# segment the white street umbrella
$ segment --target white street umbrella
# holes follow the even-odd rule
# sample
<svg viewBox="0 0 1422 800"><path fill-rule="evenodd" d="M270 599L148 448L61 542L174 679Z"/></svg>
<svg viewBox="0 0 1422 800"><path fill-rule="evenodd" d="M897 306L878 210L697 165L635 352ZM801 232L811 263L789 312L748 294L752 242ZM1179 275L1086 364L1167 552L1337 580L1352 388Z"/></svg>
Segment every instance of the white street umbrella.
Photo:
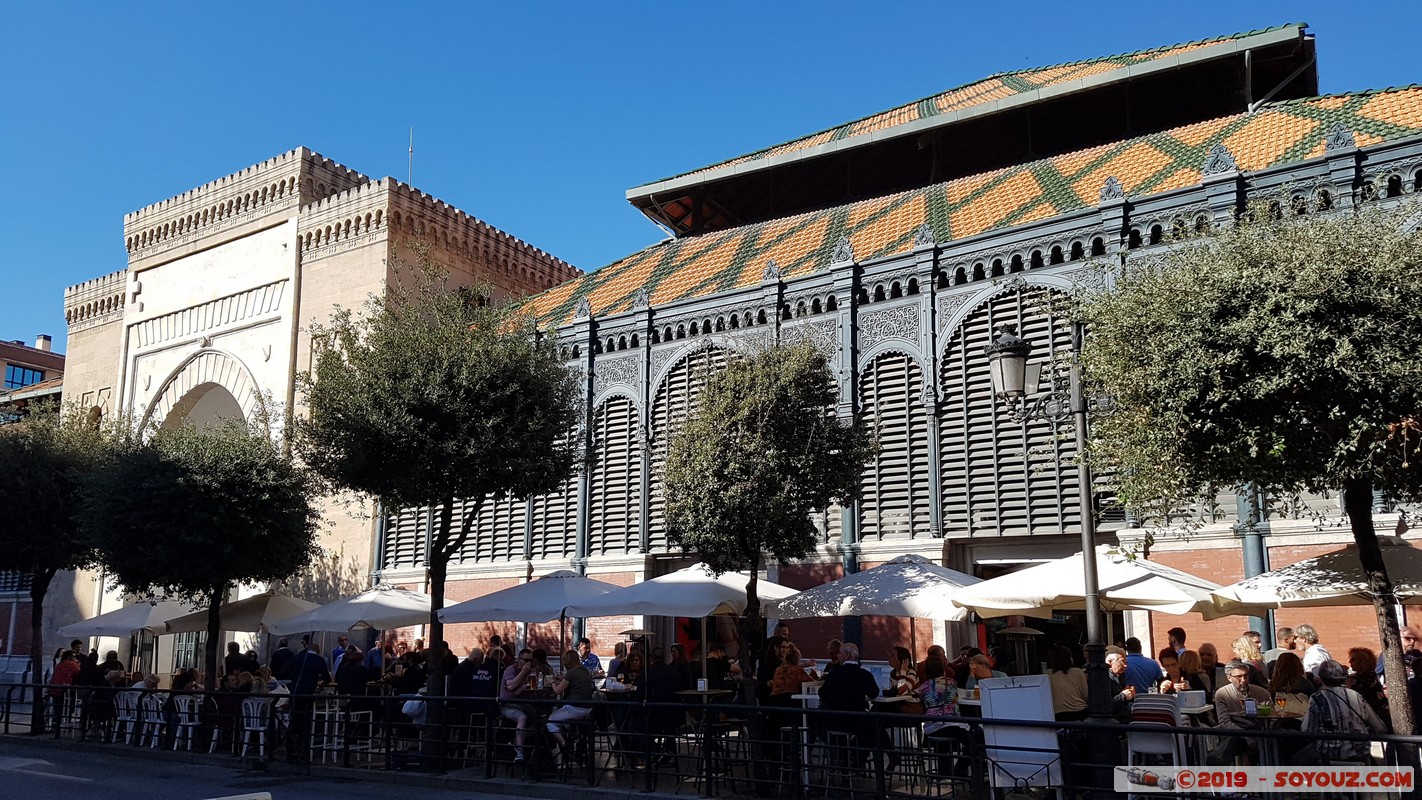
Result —
<svg viewBox="0 0 1422 800"><path fill-rule="evenodd" d="M431 598L425 594L389 586L379 586L356 595L344 598L269 625L270 632L279 635L310 631L345 631L358 627L366 627L384 630L420 624L428 621L431 608Z"/></svg>
<svg viewBox="0 0 1422 800"><path fill-rule="evenodd" d="M1106 544L1097 547L1098 591L1102 610L1109 611L1133 609L1175 614L1199 612L1209 620L1226 614L1215 607L1211 594L1220 588L1218 584L1143 558L1130 558ZM1049 618L1057 611L1078 611L1084 608L1084 566L1081 552L1069 557L1039 564L967 587L953 596L953 603L986 618L1015 615Z"/></svg>
<svg viewBox="0 0 1422 800"><path fill-rule="evenodd" d="M258 632L263 624L270 627L273 622L316 608L316 603L268 591L240 600L224 603L219 609L220 618L219 630L235 632ZM204 609L182 616L168 620L164 633L197 632L206 631L208 627L208 611Z"/></svg>
<svg viewBox="0 0 1422 800"><path fill-rule="evenodd" d="M564 610L572 604L592 599L620 588L616 585L588 578L570 570L559 570L531 581L447 607L438 612L439 618L446 623L493 621L539 623L558 619L564 615Z"/></svg>
<svg viewBox="0 0 1422 800"><path fill-rule="evenodd" d="M928 619L963 620L967 611L952 604L951 598L965 587L980 583L980 579L935 564L921 556L911 554L898 557L886 563L804 591L786 599L767 603L765 617L781 619L875 615Z"/></svg>
<svg viewBox="0 0 1422 800"><path fill-rule="evenodd" d="M59 636L66 638L84 638L97 636L128 637L141 629L157 634L165 633L165 621L185 614L191 609L188 604L166 601L157 603L141 602L61 627L57 632Z"/></svg>
<svg viewBox="0 0 1422 800"><path fill-rule="evenodd" d="M1372 605L1373 601L1366 576L1359 561L1356 543L1339 550L1262 573L1214 591L1212 596L1222 613L1262 616L1269 609L1331 606ZM1385 565L1399 603L1422 606L1422 550L1395 536L1379 536L1378 540Z"/></svg>
<svg viewBox="0 0 1422 800"><path fill-rule="evenodd" d="M609 592L568 606L565 613L570 617L601 617L634 614L697 618L725 614L739 615L745 611L748 576L743 573L725 573L718 577L704 564L697 564L681 570ZM757 583L757 597L763 601L783 599L797 593L792 589L763 580Z"/></svg>

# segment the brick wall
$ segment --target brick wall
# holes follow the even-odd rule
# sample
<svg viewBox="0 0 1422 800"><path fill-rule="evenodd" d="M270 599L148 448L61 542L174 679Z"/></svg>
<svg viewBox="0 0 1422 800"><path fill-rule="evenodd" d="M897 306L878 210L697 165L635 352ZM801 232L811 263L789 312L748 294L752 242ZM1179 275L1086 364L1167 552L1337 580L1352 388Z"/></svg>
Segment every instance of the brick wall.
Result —
<svg viewBox="0 0 1422 800"><path fill-rule="evenodd" d="M1335 658L1345 662L1349 647L1365 647L1379 653L1380 644L1375 613L1371 606L1341 606L1337 607L1276 610L1275 627L1310 623L1318 630L1321 642ZM1177 625L1187 631L1187 647L1195 649L1203 642L1215 643L1223 662L1230 658L1230 643L1249 627L1248 617L1231 616L1207 622L1198 614L1174 615L1152 613L1150 617L1150 650L1156 653L1167 644L1166 630ZM1153 552L1150 559L1226 585L1244 578L1242 556L1238 549L1202 549L1193 551ZM1270 566L1277 568L1337 550L1338 544L1270 546L1268 555ZM1414 621L1422 616L1414 611Z"/></svg>

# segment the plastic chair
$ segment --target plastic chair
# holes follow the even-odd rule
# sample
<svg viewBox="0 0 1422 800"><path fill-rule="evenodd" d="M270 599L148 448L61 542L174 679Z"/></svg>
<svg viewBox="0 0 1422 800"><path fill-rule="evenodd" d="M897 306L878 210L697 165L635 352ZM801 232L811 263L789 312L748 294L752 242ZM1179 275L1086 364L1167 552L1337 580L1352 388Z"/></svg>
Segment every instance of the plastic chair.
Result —
<svg viewBox="0 0 1422 800"><path fill-rule="evenodd" d="M1167 730L1149 730L1153 728L1181 727L1181 719L1176 695L1137 695L1132 705L1132 718L1128 729L1127 740L1128 749L1127 766L1133 766L1160 757L1167 757L1171 766L1179 767L1187 764L1180 736Z"/></svg>
<svg viewBox="0 0 1422 800"><path fill-rule="evenodd" d="M116 742L122 733L125 744L131 744L139 723L138 705L139 701L138 693L131 690L118 692L115 696L115 716L113 732L113 737Z"/></svg>
<svg viewBox="0 0 1422 800"><path fill-rule="evenodd" d="M199 698L191 695L179 695L173 698L177 720L173 741L173 749L178 750L180 743L185 744L187 750L191 751L193 742L198 728L201 724Z"/></svg>
<svg viewBox="0 0 1422 800"><path fill-rule="evenodd" d="M254 734L257 738L259 758L267 757L267 732L271 723L270 713L271 709L271 700L264 698L247 698L242 701L242 743L240 757L246 757Z"/></svg>
<svg viewBox="0 0 1422 800"><path fill-rule="evenodd" d="M147 743L150 748L156 749L159 745L166 725L163 709L165 696L160 693L152 693L144 696L140 703L140 716L139 743L140 747Z"/></svg>

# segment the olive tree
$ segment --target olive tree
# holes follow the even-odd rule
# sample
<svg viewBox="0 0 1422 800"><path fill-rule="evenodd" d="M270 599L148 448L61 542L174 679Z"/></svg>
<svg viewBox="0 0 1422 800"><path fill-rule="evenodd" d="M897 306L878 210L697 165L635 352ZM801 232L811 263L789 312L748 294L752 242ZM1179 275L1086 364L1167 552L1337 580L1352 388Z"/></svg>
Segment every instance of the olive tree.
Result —
<svg viewBox="0 0 1422 800"><path fill-rule="evenodd" d="M0 569L29 575L31 608L30 672L37 685L43 678L45 648L42 636L46 595L58 572L89 567L95 560L95 545L88 529L80 524L81 486L112 440L108 429L102 430L95 420L76 409L34 408L22 421L0 425L0 474L7 476L0 484L0 503L6 510L6 524L0 527ZM41 731L44 716L37 712L31 715L33 731ZM36 687L34 701L37 710L42 700Z"/></svg>
<svg viewBox="0 0 1422 800"><path fill-rule="evenodd" d="M1087 371L1117 403L1117 411L1095 423L1091 455L1115 469L1122 502L1158 517L1183 499L1250 482L1273 491L1342 491L1343 502L1377 614L1394 724L1400 734L1414 731L1400 649L1394 594L1372 522L1374 490L1401 501L1422 496L1422 375L1417 367L1422 341L1422 236L1400 212L1361 209L1328 216L1283 218L1261 207L1213 236L1185 240L1159 256L1133 259L1113 284L1085 296L1080 311L1089 328L1084 355Z"/></svg>
<svg viewBox="0 0 1422 800"><path fill-rule="evenodd" d="M211 682L217 675L220 608L233 584L285 580L307 565L314 554L320 516L316 507L312 482L261 421L221 420L200 427L184 425L158 430L145 440L134 439L114 450L86 481L81 519L96 543L99 560L129 593L187 601L209 613L204 666Z"/></svg>
<svg viewBox="0 0 1422 800"><path fill-rule="evenodd" d="M389 512L427 507L436 510L427 566L432 604L428 636L436 644L444 639L437 611L443 604L448 564L469 538L481 506L491 497L508 493L520 498L552 492L571 474L577 455L571 433L579 423L580 408L576 377L564 365L552 336L540 335L529 318L490 302L481 288L450 288L446 274L423 258L413 269L401 269L386 293L370 297L362 315L340 309L328 323L312 327L314 367L299 378L309 413L296 422L298 451L332 488L378 499ZM439 659L430 660L430 691L443 693ZM456 507L463 509L457 527L454 523Z"/></svg>
<svg viewBox="0 0 1422 800"><path fill-rule="evenodd" d="M698 555L714 572L748 570L746 627L742 638L750 644L759 628L760 606L757 594L757 574L768 558L776 562L805 557L813 552L818 538L812 515L836 502L846 505L859 496L861 471L877 449L872 435L860 422L838 419L833 412L837 391L824 355L808 344L768 348L732 362L709 378L693 411L669 441L664 478L666 527L671 543ZM746 646L742 660L754 666L755 648Z"/></svg>

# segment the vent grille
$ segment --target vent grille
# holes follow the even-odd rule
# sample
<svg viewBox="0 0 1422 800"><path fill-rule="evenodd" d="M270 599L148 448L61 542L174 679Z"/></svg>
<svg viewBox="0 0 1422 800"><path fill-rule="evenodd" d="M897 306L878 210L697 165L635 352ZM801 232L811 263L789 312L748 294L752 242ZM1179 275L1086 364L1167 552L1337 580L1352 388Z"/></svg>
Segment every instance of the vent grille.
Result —
<svg viewBox="0 0 1422 800"><path fill-rule="evenodd" d="M1079 532L1080 518L1077 512L1074 449L1067 426L1059 437L1047 421L1014 422L992 393L988 364L984 351L997 324L1016 323L1021 336L1036 345L1033 360L1050 362L1051 354L1070 347L1070 322L1051 314L1047 290L1028 290L997 295L975 311L954 333L944 353L940 375L940 429L944 536L1018 535Z"/></svg>
<svg viewBox="0 0 1422 800"><path fill-rule="evenodd" d="M923 374L915 358L897 352L880 355L860 374L860 396L863 417L875 426L882 450L861 474L862 506L861 539L910 538L929 534L930 528L929 420L923 402Z"/></svg>
<svg viewBox="0 0 1422 800"><path fill-rule="evenodd" d="M727 352L717 348L709 348L692 353L677 363L657 390L652 407L652 463L649 531L649 549L654 550L669 548L664 518L665 504L662 487L662 476L666 459L667 443L676 432L681 422L690 415L712 372L724 368L727 362Z"/></svg>
<svg viewBox="0 0 1422 800"><path fill-rule="evenodd" d="M591 465L589 500L589 555L635 552L639 544L639 516L638 512L641 466L635 435L637 415L636 408L629 398L615 395L598 407L594 414L592 427L594 455Z"/></svg>

